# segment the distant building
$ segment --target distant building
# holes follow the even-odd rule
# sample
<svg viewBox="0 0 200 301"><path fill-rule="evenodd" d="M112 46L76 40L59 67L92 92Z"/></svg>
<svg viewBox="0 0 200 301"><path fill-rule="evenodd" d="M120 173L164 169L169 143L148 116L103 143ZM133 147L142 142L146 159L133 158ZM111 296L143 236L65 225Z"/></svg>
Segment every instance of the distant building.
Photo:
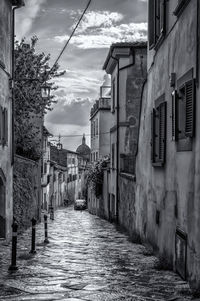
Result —
<svg viewBox="0 0 200 301"><path fill-rule="evenodd" d="M84 135L83 133L82 144L76 149L76 153L80 155L85 159L88 161L90 161L90 155L91 151L89 146L86 143L85 133Z"/></svg>
<svg viewBox="0 0 200 301"><path fill-rule="evenodd" d="M70 203L74 202L76 195L78 180L78 172L79 174L78 167L78 154L79 153L68 150L67 151L67 168L68 172L67 181L67 198Z"/></svg>
<svg viewBox="0 0 200 301"><path fill-rule="evenodd" d="M43 155L41 165L41 178L42 194L41 201L42 209L47 210L49 209L50 203L49 205L50 193L50 150L51 148L50 143L48 140L49 137L51 137L51 135L45 127L43 127Z"/></svg>
<svg viewBox="0 0 200 301"><path fill-rule="evenodd" d="M90 114L91 137L91 162L94 162L105 157L110 155L110 129L112 121L111 106L111 93L110 78L100 87L100 97L95 103L91 109Z"/></svg>

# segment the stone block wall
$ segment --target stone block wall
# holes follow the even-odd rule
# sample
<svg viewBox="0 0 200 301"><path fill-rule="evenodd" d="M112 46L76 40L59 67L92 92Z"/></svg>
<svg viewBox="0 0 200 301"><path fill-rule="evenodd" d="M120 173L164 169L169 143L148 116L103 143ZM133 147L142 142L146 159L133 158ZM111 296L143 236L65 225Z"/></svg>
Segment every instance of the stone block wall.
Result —
<svg viewBox="0 0 200 301"><path fill-rule="evenodd" d="M19 231L25 229L31 225L31 220L34 216L38 220L40 220L40 176L39 167L38 163L28 159L19 156L15 156L14 170L13 197L14 201L13 208L13 215L17 222L19 226Z"/></svg>

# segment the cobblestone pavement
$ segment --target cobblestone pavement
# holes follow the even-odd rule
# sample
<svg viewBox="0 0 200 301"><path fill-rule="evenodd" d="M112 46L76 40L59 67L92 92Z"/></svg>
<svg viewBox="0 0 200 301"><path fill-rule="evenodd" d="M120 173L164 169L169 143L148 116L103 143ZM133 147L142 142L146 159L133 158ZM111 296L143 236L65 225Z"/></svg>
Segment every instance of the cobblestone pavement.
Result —
<svg viewBox="0 0 200 301"><path fill-rule="evenodd" d="M60 209L55 213L55 220L49 222L49 244L44 245L44 234L43 223L37 225L37 254L33 255L29 255L30 247L30 229L18 238L18 257L17 262L19 268L17 272L8 272L8 267L10 263L10 246L6 246L4 242L0 242L0 300L20 301L35 300L41 300L96 301L113 300L117 301L124 300L128 301L132 300L136 301L143 300L178 300L182 301L191 299L187 294L189 286L174 273L169 271L160 271L154 268L156 260L154 256L146 256L144 246L129 242L126 235L117 231L114 225L95 216L91 215L86 211L74 211L72 207L68 208Z"/></svg>

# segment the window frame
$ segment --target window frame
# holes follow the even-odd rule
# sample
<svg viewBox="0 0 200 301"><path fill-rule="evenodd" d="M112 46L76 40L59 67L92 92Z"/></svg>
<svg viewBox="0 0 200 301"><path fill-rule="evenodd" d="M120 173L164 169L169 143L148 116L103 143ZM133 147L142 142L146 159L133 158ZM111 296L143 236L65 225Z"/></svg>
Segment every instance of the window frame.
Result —
<svg viewBox="0 0 200 301"><path fill-rule="evenodd" d="M177 90L172 91L172 141L178 141L185 140L189 138L193 138L195 135L195 116L196 94L196 82L194 78L186 78L184 82L182 82L178 85ZM188 94L188 99L187 97Z"/></svg>
<svg viewBox="0 0 200 301"><path fill-rule="evenodd" d="M166 0L149 0L148 13L148 36L149 50L155 48L156 51L158 47L159 47L163 40L166 33Z"/></svg>
<svg viewBox="0 0 200 301"><path fill-rule="evenodd" d="M155 102L155 106L153 109L151 116L151 156L152 166L156 167L162 167L165 165L166 159L166 150L167 130L166 132L167 124L167 103L165 100L165 95L163 94L162 96L158 98Z"/></svg>

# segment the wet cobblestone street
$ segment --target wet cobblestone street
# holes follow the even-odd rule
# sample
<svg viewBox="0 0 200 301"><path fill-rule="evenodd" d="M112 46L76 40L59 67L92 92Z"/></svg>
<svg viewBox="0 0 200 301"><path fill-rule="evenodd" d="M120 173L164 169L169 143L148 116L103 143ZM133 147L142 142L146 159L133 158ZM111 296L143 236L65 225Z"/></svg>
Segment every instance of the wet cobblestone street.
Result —
<svg viewBox="0 0 200 301"><path fill-rule="evenodd" d="M4 242L0 242L0 300L22 301L23 300L58 300L79 301L83 300L87 301L108 300L133 300L137 301L142 300L191 300L191 297L187 296L188 285L177 275L170 271L162 271L155 269L156 258L153 256L146 256L144 246L129 242L127 236L117 231L114 225L95 216L91 215L86 211L81 212L74 211L72 207L61 209L55 212L55 220L49 222L49 244L44 245L44 227L43 223L37 225L36 233L37 245L37 254L33 255L29 254L31 244L30 239L31 228L18 238L18 255L17 262L19 270L13 273L7 271L10 263L10 246L6 246Z"/></svg>

